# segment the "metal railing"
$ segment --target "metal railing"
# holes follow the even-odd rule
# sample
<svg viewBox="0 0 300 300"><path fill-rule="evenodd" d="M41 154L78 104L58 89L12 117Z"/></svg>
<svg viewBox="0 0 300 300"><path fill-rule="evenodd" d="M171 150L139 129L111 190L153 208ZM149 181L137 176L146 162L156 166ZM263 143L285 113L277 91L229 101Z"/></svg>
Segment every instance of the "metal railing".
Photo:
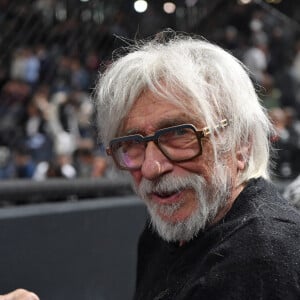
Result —
<svg viewBox="0 0 300 300"><path fill-rule="evenodd" d="M99 197L107 197L128 195L133 193L129 182L130 181L121 179L109 179L101 178L97 179L93 178L88 178L84 179L48 179L44 181L23 180L12 180L0 181L0 206L3 206L13 204L23 204L41 202L61 201L70 200L87 199Z"/></svg>

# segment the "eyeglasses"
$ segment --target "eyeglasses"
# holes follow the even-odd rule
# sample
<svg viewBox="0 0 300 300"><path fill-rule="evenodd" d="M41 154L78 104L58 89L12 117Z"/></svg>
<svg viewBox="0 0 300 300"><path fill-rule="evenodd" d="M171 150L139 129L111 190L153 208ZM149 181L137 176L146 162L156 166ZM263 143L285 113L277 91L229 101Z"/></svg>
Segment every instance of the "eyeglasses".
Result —
<svg viewBox="0 0 300 300"><path fill-rule="evenodd" d="M148 142L153 141L163 154L172 162L182 162L190 160L202 154L202 146L201 139L209 136L213 131L223 129L229 125L228 119L223 119L211 130L208 126L198 131L193 124L183 124L161 129L157 131L152 135L145 137L139 134L130 135L117 138L110 141L109 146L106 150L107 154L111 156L115 162L118 168L125 170L137 170L141 168L145 158L145 151Z"/></svg>

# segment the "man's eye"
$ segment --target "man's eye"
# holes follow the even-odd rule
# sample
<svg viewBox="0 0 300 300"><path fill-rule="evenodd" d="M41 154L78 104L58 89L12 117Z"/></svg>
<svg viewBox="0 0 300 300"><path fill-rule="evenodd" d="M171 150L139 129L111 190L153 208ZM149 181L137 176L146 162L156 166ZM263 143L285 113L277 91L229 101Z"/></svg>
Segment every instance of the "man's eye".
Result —
<svg viewBox="0 0 300 300"><path fill-rule="evenodd" d="M179 128L174 131L174 135L182 136L188 133L188 130L185 128Z"/></svg>
<svg viewBox="0 0 300 300"><path fill-rule="evenodd" d="M190 130L186 128L177 128L165 134L161 137L161 140L165 140L180 139L188 137L190 134Z"/></svg>

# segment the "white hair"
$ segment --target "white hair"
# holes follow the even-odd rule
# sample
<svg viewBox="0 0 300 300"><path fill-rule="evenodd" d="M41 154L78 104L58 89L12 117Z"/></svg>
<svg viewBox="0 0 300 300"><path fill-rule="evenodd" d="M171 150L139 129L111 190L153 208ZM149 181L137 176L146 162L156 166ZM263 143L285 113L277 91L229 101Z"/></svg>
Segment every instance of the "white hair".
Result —
<svg viewBox="0 0 300 300"><path fill-rule="evenodd" d="M194 114L196 111L198 118L208 126L212 127L223 118L230 120L230 125L222 134L222 151L235 151L246 145L250 149L245 156L247 160L247 167L240 176L240 182L260 176L267 178L269 174L269 162L270 150L269 137L273 130L272 126L264 109L261 105L252 82L244 65L236 58L218 46L201 39L185 36L176 35L172 39L165 41L153 40L134 46L129 53L113 62L100 77L96 90L96 106L101 140L107 145L109 140L117 136L122 123L135 101L143 91L150 90L166 100L180 106L187 111ZM218 152L217 139L212 134L212 144L216 154ZM183 96L190 101L182 101Z"/></svg>

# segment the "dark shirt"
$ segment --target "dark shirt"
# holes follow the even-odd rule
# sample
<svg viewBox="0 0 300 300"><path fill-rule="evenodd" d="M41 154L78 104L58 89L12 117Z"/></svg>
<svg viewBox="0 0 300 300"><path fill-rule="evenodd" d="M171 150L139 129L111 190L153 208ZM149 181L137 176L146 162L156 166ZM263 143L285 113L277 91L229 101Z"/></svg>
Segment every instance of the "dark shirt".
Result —
<svg viewBox="0 0 300 300"><path fill-rule="evenodd" d="M261 178L251 180L235 201L233 207L221 221L199 233L193 240L181 246L177 243L164 242L147 224L139 240L137 280L135 300L192 300L196 299L239 300L251 299L272 300L280 299L284 300L295 299L300 299L300 216L298 212L281 198L273 185Z"/></svg>

